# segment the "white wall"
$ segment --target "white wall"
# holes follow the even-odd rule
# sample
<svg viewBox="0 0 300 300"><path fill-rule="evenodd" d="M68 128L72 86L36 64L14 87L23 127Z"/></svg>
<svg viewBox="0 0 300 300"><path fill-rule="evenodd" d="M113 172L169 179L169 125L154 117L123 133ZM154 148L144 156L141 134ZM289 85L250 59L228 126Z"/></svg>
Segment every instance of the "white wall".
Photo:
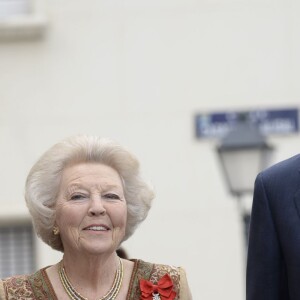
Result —
<svg viewBox="0 0 300 300"><path fill-rule="evenodd" d="M140 158L145 177L149 178L155 187L157 196L148 218L132 238L124 244L130 255L145 260L184 266L187 272L194 299L222 299L239 300L244 298L245 278L243 230L235 201L227 192L214 151L215 141L200 141L195 139L193 119L196 112L221 111L299 106L300 29L299 22L300 4L296 1L272 0L207 0L95 1L52 0L45 5L49 20L48 32L44 39L36 41L0 42L0 146L1 184L0 195L1 217L18 218L28 214L23 199L24 182L29 169L42 152L60 139L72 134L86 133L112 137L133 150ZM299 136L271 137L271 142L277 147L274 162L299 152L300 147ZM62 256L39 242L38 262L40 267L56 262Z"/></svg>

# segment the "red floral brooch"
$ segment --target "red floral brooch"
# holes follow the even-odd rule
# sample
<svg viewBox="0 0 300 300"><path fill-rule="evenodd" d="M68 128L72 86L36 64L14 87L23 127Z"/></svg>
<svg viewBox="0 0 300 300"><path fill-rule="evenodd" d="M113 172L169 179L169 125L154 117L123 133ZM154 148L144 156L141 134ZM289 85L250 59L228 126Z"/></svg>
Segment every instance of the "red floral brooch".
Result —
<svg viewBox="0 0 300 300"><path fill-rule="evenodd" d="M142 279L140 281L140 288L142 293L141 296L141 300L174 300L176 296L176 292L173 289L173 283L171 277L167 274L166 274L158 281L157 285L156 285L149 281Z"/></svg>

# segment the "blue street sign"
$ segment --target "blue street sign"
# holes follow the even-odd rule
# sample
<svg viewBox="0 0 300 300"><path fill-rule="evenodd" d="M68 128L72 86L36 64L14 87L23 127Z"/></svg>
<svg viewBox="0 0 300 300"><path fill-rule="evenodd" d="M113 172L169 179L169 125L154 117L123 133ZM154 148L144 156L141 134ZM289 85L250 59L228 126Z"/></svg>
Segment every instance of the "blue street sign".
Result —
<svg viewBox="0 0 300 300"><path fill-rule="evenodd" d="M196 136L198 138L221 138L231 130L241 118L241 116L249 122L250 122L257 126L263 134L267 135L274 134L290 134L299 132L299 108L292 108L290 109L262 110L221 112L201 114L197 114L195 118Z"/></svg>

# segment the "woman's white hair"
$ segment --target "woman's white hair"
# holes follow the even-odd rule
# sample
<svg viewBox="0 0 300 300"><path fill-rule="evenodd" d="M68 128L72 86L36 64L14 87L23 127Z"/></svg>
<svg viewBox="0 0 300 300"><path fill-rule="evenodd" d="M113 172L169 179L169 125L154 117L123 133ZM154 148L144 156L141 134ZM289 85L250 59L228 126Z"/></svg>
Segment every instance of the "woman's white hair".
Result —
<svg viewBox="0 0 300 300"><path fill-rule="evenodd" d="M55 206L60 185L62 173L65 167L69 165L84 162L92 162L101 163L109 166L116 170L122 178L124 185L124 192L127 205L127 222L124 240L131 236L137 227L146 217L150 208L154 194L153 190L148 183L143 180L140 174L139 163L136 157L128 150L114 141L104 138L100 138L96 136L78 135L66 139L56 144L43 154L39 160L35 163L30 171L26 181L25 194L25 199L29 210L32 216L34 226L37 234L42 240L53 248L63 252L63 246L60 235L54 235L53 230L55 219Z"/></svg>

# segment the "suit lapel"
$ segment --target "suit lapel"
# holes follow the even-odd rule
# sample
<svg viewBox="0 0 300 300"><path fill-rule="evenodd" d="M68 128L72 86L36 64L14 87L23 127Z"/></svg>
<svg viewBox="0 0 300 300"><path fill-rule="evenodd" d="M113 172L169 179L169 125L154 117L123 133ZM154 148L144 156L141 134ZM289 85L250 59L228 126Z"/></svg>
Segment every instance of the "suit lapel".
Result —
<svg viewBox="0 0 300 300"><path fill-rule="evenodd" d="M294 200L297 210L297 211L300 218L300 187L295 194L294 196ZM298 173L300 173L300 170L298 170ZM300 181L300 178L299 179Z"/></svg>

